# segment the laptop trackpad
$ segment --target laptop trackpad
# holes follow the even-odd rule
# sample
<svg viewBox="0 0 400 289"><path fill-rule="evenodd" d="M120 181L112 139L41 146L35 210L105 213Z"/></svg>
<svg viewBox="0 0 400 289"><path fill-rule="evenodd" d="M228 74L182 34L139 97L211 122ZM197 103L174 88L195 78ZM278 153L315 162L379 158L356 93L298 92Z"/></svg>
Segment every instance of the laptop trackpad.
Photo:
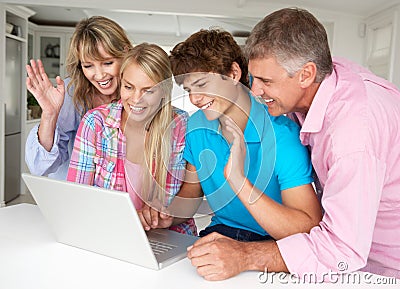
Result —
<svg viewBox="0 0 400 289"><path fill-rule="evenodd" d="M187 247L191 246L198 238L198 237L188 235L179 233L171 230L165 229L156 229L146 232L146 233L155 256L157 260L160 264L160 268L164 267L172 262L185 258L187 254Z"/></svg>

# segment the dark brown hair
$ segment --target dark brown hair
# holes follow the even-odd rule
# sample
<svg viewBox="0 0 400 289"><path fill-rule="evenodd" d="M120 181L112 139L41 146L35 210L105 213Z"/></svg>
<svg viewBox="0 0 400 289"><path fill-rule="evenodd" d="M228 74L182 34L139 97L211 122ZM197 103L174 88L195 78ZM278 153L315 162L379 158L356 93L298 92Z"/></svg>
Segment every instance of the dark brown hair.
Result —
<svg viewBox="0 0 400 289"><path fill-rule="evenodd" d="M169 56L173 72L176 77L176 81L179 83L183 82L178 75L194 72L211 72L218 73L222 75L228 75L231 71L231 67L234 61L238 64L242 72L240 82L248 87L248 74L247 63L243 53L240 47L229 32L223 31L219 29L211 29L207 30L203 29L191 35L188 39L174 47Z"/></svg>

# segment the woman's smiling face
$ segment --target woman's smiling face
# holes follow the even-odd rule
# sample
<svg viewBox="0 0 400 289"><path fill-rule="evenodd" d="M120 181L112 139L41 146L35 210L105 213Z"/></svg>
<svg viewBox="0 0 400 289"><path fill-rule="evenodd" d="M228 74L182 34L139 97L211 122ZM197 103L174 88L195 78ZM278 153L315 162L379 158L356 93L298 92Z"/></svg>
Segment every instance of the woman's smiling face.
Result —
<svg viewBox="0 0 400 289"><path fill-rule="evenodd" d="M123 73L121 81L121 98L124 109L128 116L129 120L131 120L145 124L151 120L160 108L163 99L163 95L161 87L157 86L155 82L151 80L147 74L136 63L132 63L126 67Z"/></svg>
<svg viewBox="0 0 400 289"><path fill-rule="evenodd" d="M108 96L116 95L118 87L119 79L119 75L121 64L121 59L116 58L106 53L102 45L99 45L99 52L103 60L98 60L92 59L88 57L81 60L81 67L83 72L85 76L98 91L102 94Z"/></svg>

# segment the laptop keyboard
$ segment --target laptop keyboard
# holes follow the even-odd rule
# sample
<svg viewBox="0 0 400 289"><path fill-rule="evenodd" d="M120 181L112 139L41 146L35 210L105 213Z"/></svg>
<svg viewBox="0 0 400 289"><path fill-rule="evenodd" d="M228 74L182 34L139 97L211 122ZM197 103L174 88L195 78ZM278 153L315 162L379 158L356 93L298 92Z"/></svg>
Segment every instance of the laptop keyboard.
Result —
<svg viewBox="0 0 400 289"><path fill-rule="evenodd" d="M176 246L158 241L153 240L149 240L149 242L153 251L155 255L159 255L160 254L165 253L175 248L176 248Z"/></svg>

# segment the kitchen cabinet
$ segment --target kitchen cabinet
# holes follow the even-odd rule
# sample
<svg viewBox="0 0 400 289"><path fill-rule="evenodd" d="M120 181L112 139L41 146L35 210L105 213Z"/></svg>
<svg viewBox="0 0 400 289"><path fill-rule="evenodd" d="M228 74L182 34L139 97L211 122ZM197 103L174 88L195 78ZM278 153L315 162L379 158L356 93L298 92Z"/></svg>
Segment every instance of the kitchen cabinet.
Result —
<svg viewBox="0 0 400 289"><path fill-rule="evenodd" d="M34 58L43 60L42 61L46 72L51 81L55 84L55 78L59 75L63 80L66 76L65 62L70 42L74 29L71 27L63 27L43 26L35 25L34 32Z"/></svg>
<svg viewBox="0 0 400 289"><path fill-rule="evenodd" d="M37 25L29 21L28 25L27 62L31 59L41 59L45 70L50 80L55 84L55 77L59 75L63 79L66 77L65 62L71 38L75 28L69 27L61 27ZM40 123L40 114L36 113L32 110L40 107L30 107L33 98L27 90L27 95L28 99L26 108L25 127L25 132L23 136L23 148L24 150L27 137L32 128L36 125ZM24 160L22 168L22 171L29 172ZM26 186L24 186L23 191L28 192Z"/></svg>
<svg viewBox="0 0 400 289"><path fill-rule="evenodd" d="M41 114L41 109L34 96L28 91L27 92L27 113L26 120L28 121L38 119L40 120ZM34 52L35 52L34 45L34 32L30 26L30 24L28 24L28 37L27 60L28 60L36 58ZM28 129L27 127L27 131L29 131Z"/></svg>
<svg viewBox="0 0 400 289"><path fill-rule="evenodd" d="M22 6L9 6L4 4L0 4L0 92L0 206L4 206L6 201L10 200L21 193L23 189L23 185L20 180L21 170L24 160L24 150L21 144L25 130L26 108L25 66L27 59L28 18L35 13L33 11Z"/></svg>
<svg viewBox="0 0 400 289"><path fill-rule="evenodd" d="M32 128L40 123L40 119L30 119L32 120L27 120L25 124L25 133L23 137L22 147L25 148L26 140ZM22 171L24 172L28 172L29 174L29 170L24 160L23 162ZM22 192L26 192L25 193L29 192L28 188L24 185L24 188Z"/></svg>
<svg viewBox="0 0 400 289"><path fill-rule="evenodd" d="M59 76L64 79L66 77L65 62L70 42L74 29L71 27L62 27L37 25L29 22L28 41L28 61L31 59L41 59L45 70L51 82L56 85L55 77ZM41 110L34 98L28 91L27 94L27 110L26 121L40 119Z"/></svg>

